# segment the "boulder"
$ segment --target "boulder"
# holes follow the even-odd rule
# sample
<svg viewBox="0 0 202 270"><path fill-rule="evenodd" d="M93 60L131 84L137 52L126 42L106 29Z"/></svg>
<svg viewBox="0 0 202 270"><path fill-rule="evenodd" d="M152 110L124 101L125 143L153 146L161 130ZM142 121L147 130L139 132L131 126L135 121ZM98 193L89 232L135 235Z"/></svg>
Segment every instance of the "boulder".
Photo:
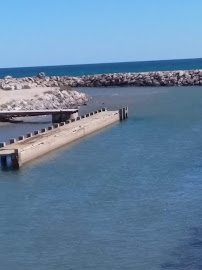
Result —
<svg viewBox="0 0 202 270"><path fill-rule="evenodd" d="M40 72L37 76L38 78L43 79L46 77L45 73L44 72Z"/></svg>
<svg viewBox="0 0 202 270"><path fill-rule="evenodd" d="M12 79L12 76L8 75L4 77L5 80L9 80Z"/></svg>
<svg viewBox="0 0 202 270"><path fill-rule="evenodd" d="M16 88L12 85L13 86L8 85L4 85L3 88L3 90L14 90Z"/></svg>
<svg viewBox="0 0 202 270"><path fill-rule="evenodd" d="M23 87L19 84L16 84L15 86L15 90L21 90L22 88Z"/></svg>
<svg viewBox="0 0 202 270"><path fill-rule="evenodd" d="M22 84L22 89L31 89L32 87L32 85L30 84L24 84L23 86Z"/></svg>

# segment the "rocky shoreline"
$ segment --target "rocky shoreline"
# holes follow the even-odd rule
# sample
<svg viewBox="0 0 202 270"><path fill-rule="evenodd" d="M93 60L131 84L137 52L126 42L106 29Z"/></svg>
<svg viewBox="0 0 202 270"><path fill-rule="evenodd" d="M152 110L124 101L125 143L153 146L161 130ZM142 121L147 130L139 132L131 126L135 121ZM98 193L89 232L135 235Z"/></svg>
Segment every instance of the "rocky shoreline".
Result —
<svg viewBox="0 0 202 270"><path fill-rule="evenodd" d="M39 87L60 87L64 86L75 87L97 87L130 86L181 86L202 85L202 70L188 70L184 71L180 70L181 71L163 71L153 72L131 73L126 73L104 74L82 76L78 77L60 76L47 76L42 72L36 76L32 77L20 78L12 78L11 76L7 76L3 79L0 79L0 89L5 90L12 90L29 89Z"/></svg>
<svg viewBox="0 0 202 270"><path fill-rule="evenodd" d="M78 108L83 105L86 105L87 103L91 98L85 94L75 91L71 90L53 89L55 90L51 90L44 92L45 93L39 95L35 95L35 97L31 99L12 99L11 101L4 104L0 105L0 111L6 110L7 111L16 110L14 111L23 110L42 110L61 109L65 109ZM32 90L28 90L26 91L30 91Z"/></svg>
<svg viewBox="0 0 202 270"><path fill-rule="evenodd" d="M27 110L50 109L58 109L77 108L87 103L91 99L86 94L71 90L72 88L83 87L117 87L126 86L156 86L191 86L195 85L199 86L202 85L202 70L189 70L185 71L148 72L140 73L124 73L106 74L90 75L78 77L58 76L47 76L42 72L33 77L19 78L13 78L7 75L4 79L0 79L0 90L4 95L12 94L12 101L10 98L9 102L0 103L0 110ZM31 97L25 98L24 95L29 92L29 95L36 90L36 89L48 89L39 95L35 95ZM20 95L20 99L16 97Z"/></svg>

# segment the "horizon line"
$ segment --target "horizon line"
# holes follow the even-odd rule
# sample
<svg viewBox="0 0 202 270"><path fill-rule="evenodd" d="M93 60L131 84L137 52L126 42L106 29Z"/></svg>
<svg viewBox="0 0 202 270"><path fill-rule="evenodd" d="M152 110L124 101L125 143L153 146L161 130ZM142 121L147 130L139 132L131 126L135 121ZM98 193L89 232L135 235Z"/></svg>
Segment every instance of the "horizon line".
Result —
<svg viewBox="0 0 202 270"><path fill-rule="evenodd" d="M147 60L131 61L127 61L109 62L104 62L96 63L98 62L93 63L79 64L64 64L48 65L30 66L26 66L18 67L20 66L8 67L0 67L0 69L9 69L32 68L49 67L69 66L79 66L94 65L111 64L131 63L136 63L153 62L170 61L187 60L195 60L202 59L202 57L197 57L195 58L185 58L169 59L151 60Z"/></svg>

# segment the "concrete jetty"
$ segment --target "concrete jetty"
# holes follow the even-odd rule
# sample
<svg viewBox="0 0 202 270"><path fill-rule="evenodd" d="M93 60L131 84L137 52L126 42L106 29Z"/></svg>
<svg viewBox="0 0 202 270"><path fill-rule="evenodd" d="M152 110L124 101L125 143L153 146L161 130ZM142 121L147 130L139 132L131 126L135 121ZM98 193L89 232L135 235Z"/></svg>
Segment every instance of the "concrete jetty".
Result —
<svg viewBox="0 0 202 270"><path fill-rule="evenodd" d="M24 164L43 155L44 155L51 151L61 147L67 144L110 125L118 121L122 121L128 118L128 107L115 111L107 111L106 108L86 114L87 115L78 116L76 119L68 120L64 122L57 123L51 126L46 129L42 129L41 131L37 130L33 133L29 133L25 136L21 136L17 139L14 138L10 139L10 144L8 145L4 142L0 144L0 153L1 163L2 167L6 167L9 165L16 168L20 168Z"/></svg>

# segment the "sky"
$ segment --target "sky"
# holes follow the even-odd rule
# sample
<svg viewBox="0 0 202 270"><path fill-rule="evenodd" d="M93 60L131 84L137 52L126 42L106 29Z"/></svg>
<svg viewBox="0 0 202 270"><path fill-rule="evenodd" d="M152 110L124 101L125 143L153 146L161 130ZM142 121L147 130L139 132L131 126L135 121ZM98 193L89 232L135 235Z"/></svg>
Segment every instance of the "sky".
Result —
<svg viewBox="0 0 202 270"><path fill-rule="evenodd" d="M195 58L202 58L202 0L89 0L0 0L0 67L13 67L55 65L81 64L137 61Z"/></svg>

